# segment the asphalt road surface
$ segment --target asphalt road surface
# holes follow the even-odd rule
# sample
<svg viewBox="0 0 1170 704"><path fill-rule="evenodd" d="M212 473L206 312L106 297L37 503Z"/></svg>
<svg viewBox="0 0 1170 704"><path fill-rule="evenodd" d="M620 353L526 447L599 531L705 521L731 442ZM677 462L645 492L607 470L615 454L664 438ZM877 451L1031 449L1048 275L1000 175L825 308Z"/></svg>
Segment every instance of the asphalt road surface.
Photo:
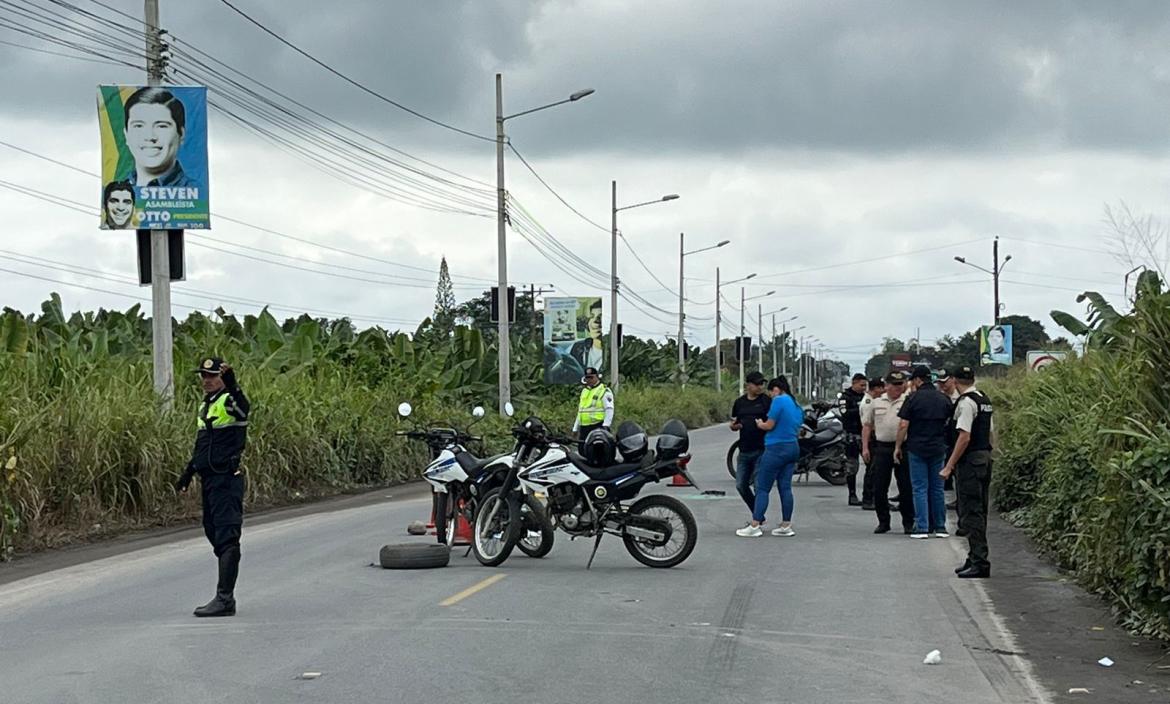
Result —
<svg viewBox="0 0 1170 704"><path fill-rule="evenodd" d="M699 544L689 560L675 569L655 570L634 562L617 538L604 539L592 569L585 571L590 545L559 533L553 553L538 561L516 554L499 569L483 568L460 548L447 569L390 572L372 566L383 543L408 541L405 525L429 513L429 499L415 498L281 520L245 529L236 618L197 620L190 611L213 595L214 561L203 538L178 540L0 585L0 700L8 704L71 703L467 702L822 703L872 702L993 704L1049 701L981 582L955 580L951 571L962 559L965 540L911 541L900 533L873 536L874 514L846 506L844 489L814 479L796 486L795 538L739 538L734 533L749 517L722 465L732 434L722 427L692 432L693 469L703 489L725 489L726 498L701 497L694 489L656 488L685 498L700 522ZM943 663L924 666L925 655L939 649Z"/></svg>

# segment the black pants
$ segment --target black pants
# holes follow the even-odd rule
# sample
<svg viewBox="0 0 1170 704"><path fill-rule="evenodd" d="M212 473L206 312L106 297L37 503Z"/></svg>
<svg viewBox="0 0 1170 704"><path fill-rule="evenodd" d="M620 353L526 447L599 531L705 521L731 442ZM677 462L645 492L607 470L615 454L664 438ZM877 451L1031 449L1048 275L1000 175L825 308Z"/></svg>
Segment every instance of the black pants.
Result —
<svg viewBox="0 0 1170 704"><path fill-rule="evenodd" d="M992 467L991 452L985 451L966 452L956 467L955 479L956 487L959 498L959 524L967 533L969 548L968 558L973 566L980 568L989 567L989 549L987 539L987 521L989 506L989 494Z"/></svg>
<svg viewBox="0 0 1170 704"><path fill-rule="evenodd" d="M594 430L602 428L602 424L598 423L599 424L593 424L580 426L578 433L578 452L584 455L584 442L590 432Z"/></svg>
<svg viewBox="0 0 1170 704"><path fill-rule="evenodd" d="M201 476L203 512L202 521L206 536L217 558L232 550L238 552L242 530L243 516L244 480L243 475L208 473Z"/></svg>
<svg viewBox="0 0 1170 704"><path fill-rule="evenodd" d="M894 461L895 443L875 442L870 443L871 460L866 470L874 475L873 485L874 503L879 525L888 527L890 523L890 511L888 496L891 479L895 478L901 497L912 497L908 465L904 462L898 463ZM899 500L899 510L904 528L912 527L914 520L913 502L906 500Z"/></svg>

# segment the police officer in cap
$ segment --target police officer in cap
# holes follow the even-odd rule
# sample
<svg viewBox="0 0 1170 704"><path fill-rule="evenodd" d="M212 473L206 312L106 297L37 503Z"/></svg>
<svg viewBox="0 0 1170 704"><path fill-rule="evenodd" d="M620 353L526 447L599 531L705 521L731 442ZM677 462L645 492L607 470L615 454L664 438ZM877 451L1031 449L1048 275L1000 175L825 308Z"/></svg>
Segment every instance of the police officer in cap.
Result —
<svg viewBox="0 0 1170 704"><path fill-rule="evenodd" d="M234 593L241 555L240 542L243 518L244 479L240 464L245 445L250 404L237 382L233 369L220 358L206 358L195 371L200 375L204 394L197 421L197 434L191 459L175 486L177 491L186 492L194 475L199 474L202 492L203 524L206 536L218 561L218 581L215 599L193 611L197 617L234 616L236 612Z"/></svg>
<svg viewBox="0 0 1170 704"><path fill-rule="evenodd" d="M573 428L580 440L584 440L591 431L599 428L609 431L613 423L615 406L613 392L601 382L598 370L593 367L586 367L581 381L583 385L579 401L578 411Z"/></svg>
<svg viewBox="0 0 1170 704"><path fill-rule="evenodd" d="M863 501L858 498L856 490L856 478L859 471L859 462L861 447L862 424L860 414L860 405L866 394L867 378L863 373L857 373L852 378L852 384L838 396L838 403L846 436L846 460L848 495L848 506L863 506Z"/></svg>
<svg viewBox="0 0 1170 704"><path fill-rule="evenodd" d="M959 524L966 530L969 547L968 559L955 571L959 578L986 578L990 576L989 548L986 535L992 465L992 420L993 408L989 398L975 388L975 373L970 367L960 367L953 374L960 396L955 408L955 424L957 435L954 449L940 474L945 479L953 473L959 499Z"/></svg>

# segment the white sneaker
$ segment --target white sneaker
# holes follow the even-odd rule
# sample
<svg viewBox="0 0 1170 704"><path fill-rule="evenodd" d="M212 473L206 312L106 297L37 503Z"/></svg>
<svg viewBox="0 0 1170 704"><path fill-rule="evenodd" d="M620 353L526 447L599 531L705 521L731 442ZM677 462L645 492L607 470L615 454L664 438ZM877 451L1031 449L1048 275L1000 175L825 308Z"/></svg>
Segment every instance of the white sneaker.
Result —
<svg viewBox="0 0 1170 704"><path fill-rule="evenodd" d="M778 537L792 537L796 535L795 531L790 527L785 527L781 526L771 531L771 535Z"/></svg>
<svg viewBox="0 0 1170 704"><path fill-rule="evenodd" d="M944 529L939 529L941 530L936 530L931 533L932 536L936 538L950 538L949 533Z"/></svg>
<svg viewBox="0 0 1170 704"><path fill-rule="evenodd" d="M909 537L912 539L926 539L930 538L930 533L924 532L912 532Z"/></svg>
<svg viewBox="0 0 1170 704"><path fill-rule="evenodd" d="M749 525L737 530L736 534L741 537L760 537L763 535L763 531L757 526L753 526L749 524Z"/></svg>

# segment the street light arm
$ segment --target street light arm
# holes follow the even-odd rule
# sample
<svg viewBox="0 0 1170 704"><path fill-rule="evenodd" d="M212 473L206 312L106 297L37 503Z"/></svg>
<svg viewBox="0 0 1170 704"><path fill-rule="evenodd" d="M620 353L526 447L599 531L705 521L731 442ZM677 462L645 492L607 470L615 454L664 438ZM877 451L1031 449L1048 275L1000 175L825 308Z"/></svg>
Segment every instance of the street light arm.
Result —
<svg viewBox="0 0 1170 704"><path fill-rule="evenodd" d="M1004 269L1004 268L1009 261L1013 258L1009 255L998 265L998 270L1001 275Z"/></svg>
<svg viewBox="0 0 1170 704"><path fill-rule="evenodd" d="M981 266L972 263L968 261L962 257L954 257L955 261L977 269L986 273L994 276L994 272L991 271Z"/></svg>
<svg viewBox="0 0 1170 704"><path fill-rule="evenodd" d="M682 256L687 256L698 253L722 247L729 243L729 240L725 240L719 243L690 251L684 252Z"/></svg>
<svg viewBox="0 0 1170 704"><path fill-rule="evenodd" d="M634 204L617 208L615 208L614 212L620 212L626 210L678 199L679 195L671 194L658 199Z"/></svg>
<svg viewBox="0 0 1170 704"><path fill-rule="evenodd" d="M501 122L543 110L579 100L593 93L594 89L585 89L574 93L568 98L541 106L520 112L500 118Z"/></svg>

